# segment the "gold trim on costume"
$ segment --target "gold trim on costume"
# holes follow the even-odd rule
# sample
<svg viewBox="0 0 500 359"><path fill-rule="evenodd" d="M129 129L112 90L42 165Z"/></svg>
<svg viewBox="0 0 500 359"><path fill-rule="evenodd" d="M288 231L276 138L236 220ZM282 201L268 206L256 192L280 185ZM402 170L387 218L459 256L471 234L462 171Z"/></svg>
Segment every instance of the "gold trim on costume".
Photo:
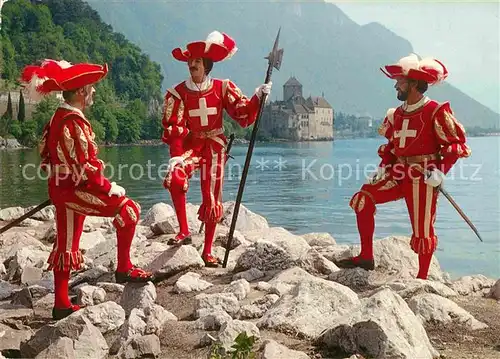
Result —
<svg viewBox="0 0 500 359"><path fill-rule="evenodd" d="M357 211L358 213L362 211L364 208L366 200L366 196L361 196L360 200L359 201Z"/></svg>
<svg viewBox="0 0 500 359"><path fill-rule="evenodd" d="M130 219L135 223L137 222L137 216L135 212L131 206L127 205L126 208L126 210L128 214Z"/></svg>
<svg viewBox="0 0 500 359"><path fill-rule="evenodd" d="M107 204L100 199L96 196L87 192L86 192L79 190L75 191L75 195L83 201L85 202L93 205L105 207Z"/></svg>
<svg viewBox="0 0 500 359"><path fill-rule="evenodd" d="M182 121L184 116L184 105L182 101L180 101L180 102L177 114L177 122L179 125Z"/></svg>
<svg viewBox="0 0 500 359"><path fill-rule="evenodd" d="M175 101L173 97L169 97L166 102L165 107L165 117L167 121L170 120L173 110L174 103Z"/></svg>
<svg viewBox="0 0 500 359"><path fill-rule="evenodd" d="M167 91L171 93L174 96L179 99L181 99L181 97L179 93L173 88L169 88Z"/></svg>
<svg viewBox="0 0 500 359"><path fill-rule="evenodd" d="M72 160L76 161L76 152L73 138L72 137L69 128L65 125L63 131L64 145L65 147L68 153L68 154Z"/></svg>
<svg viewBox="0 0 500 359"><path fill-rule="evenodd" d="M66 209L66 252L71 252L74 238L74 211L67 208Z"/></svg>
<svg viewBox="0 0 500 359"><path fill-rule="evenodd" d="M380 188L377 190L382 191L383 191L391 189L397 186L397 183L395 181L391 180L390 180Z"/></svg>
<svg viewBox="0 0 500 359"><path fill-rule="evenodd" d="M456 120L455 120L453 115L449 112L448 111L444 111L443 115L444 117L445 123L452 137L455 139L457 138L457 133L455 123L456 125Z"/></svg>
<svg viewBox="0 0 500 359"><path fill-rule="evenodd" d="M232 105L236 100L234 96L232 95L234 94L229 93L228 96L229 103Z"/></svg>
<svg viewBox="0 0 500 359"><path fill-rule="evenodd" d="M121 214L117 214L115 217L116 221L118 222L119 226L123 228L124 226L125 228L125 223L123 219L120 215Z"/></svg>
<svg viewBox="0 0 500 359"><path fill-rule="evenodd" d="M79 140L84 156L85 160L89 158L88 147L88 141L85 134L83 129L78 125L80 124L75 124L75 128L76 134Z"/></svg>
<svg viewBox="0 0 500 359"><path fill-rule="evenodd" d="M97 210L81 206L81 205L75 203L69 202L70 203L66 203L66 206L76 211L77 212L84 214L97 214L101 213Z"/></svg>
<svg viewBox="0 0 500 359"><path fill-rule="evenodd" d="M426 192L425 214L424 221L424 236L425 238L429 238L430 233L431 217L431 208L434 190L434 187L427 185Z"/></svg>
<svg viewBox="0 0 500 359"><path fill-rule="evenodd" d="M68 165L68 163L66 159L62 148L60 143L58 143L56 148L57 150L58 159L64 164Z"/></svg>
<svg viewBox="0 0 500 359"><path fill-rule="evenodd" d="M440 123L436 120L434 122L434 126L436 133L441 140L446 143L449 143L449 141Z"/></svg>
<svg viewBox="0 0 500 359"><path fill-rule="evenodd" d="M414 214L413 212L414 226L414 233L416 237L420 237L419 230L419 203L420 199L419 198L420 181L421 180L417 179L413 181L413 208Z"/></svg>

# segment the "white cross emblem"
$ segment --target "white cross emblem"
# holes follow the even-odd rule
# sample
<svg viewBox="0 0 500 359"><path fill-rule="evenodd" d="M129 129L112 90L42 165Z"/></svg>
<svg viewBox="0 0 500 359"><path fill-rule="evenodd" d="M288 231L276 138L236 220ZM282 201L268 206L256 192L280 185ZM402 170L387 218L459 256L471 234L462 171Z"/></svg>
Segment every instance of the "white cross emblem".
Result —
<svg viewBox="0 0 500 359"><path fill-rule="evenodd" d="M399 147L401 148L405 147L406 142L406 138L409 138L416 137L417 131L415 130L410 130L408 129L409 119L404 119L403 122L402 130L395 131L394 137L396 138L400 138Z"/></svg>
<svg viewBox="0 0 500 359"><path fill-rule="evenodd" d="M208 116L211 115L216 115L217 113L217 109L216 107L212 107L208 108L207 103L205 98L200 98L199 101L199 108L194 110L189 110L189 116L192 117L200 117L200 120L201 126L208 126Z"/></svg>

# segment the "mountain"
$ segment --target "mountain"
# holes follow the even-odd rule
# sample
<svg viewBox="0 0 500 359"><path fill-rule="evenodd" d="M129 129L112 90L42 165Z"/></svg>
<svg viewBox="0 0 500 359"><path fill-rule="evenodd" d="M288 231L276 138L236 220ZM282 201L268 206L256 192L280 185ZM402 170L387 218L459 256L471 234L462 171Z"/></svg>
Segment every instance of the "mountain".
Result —
<svg viewBox="0 0 500 359"><path fill-rule="evenodd" d="M264 59L270 50L279 27L281 31L280 46L284 48L284 57L281 70L273 72L273 99L282 98L281 86L292 74L304 85L304 96L323 94L336 110L352 114L370 114L376 118L384 117L387 108L399 105L392 82L379 71L380 66L394 62L412 52L412 44L378 23L372 23L361 26L354 22L334 4L310 1L288 2L265 0L248 2L244 1L221 2L190 0L162 2L118 2L111 0L88 0L89 4L97 10L103 19L149 54L152 59L160 63L164 74L163 90L186 78L187 72L185 64L175 61L171 55L171 50L190 41L203 39L213 30L225 31L236 40L239 51L231 60L215 65L213 76L232 78L248 95L264 80L267 63ZM445 83L429 90L428 94L439 101L450 101L457 117L468 127L499 128L499 115L451 85Z"/></svg>

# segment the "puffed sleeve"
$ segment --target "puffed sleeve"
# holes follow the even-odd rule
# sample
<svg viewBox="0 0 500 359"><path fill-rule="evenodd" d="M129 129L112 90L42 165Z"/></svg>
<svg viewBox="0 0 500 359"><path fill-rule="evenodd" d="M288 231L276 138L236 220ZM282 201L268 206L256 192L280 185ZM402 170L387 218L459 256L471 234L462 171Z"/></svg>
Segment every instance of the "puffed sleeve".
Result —
<svg viewBox="0 0 500 359"><path fill-rule="evenodd" d="M70 115L65 120L61 135L57 143L57 155L60 161L66 166L72 169L73 173L78 180L96 190L108 193L111 187L109 180L103 175L104 163L97 158L98 148L95 142L95 135L88 121L76 115Z"/></svg>
<svg viewBox="0 0 500 359"><path fill-rule="evenodd" d="M230 80L225 80L226 84L226 88L224 96L224 107L231 118L239 123L244 128L249 126L255 122L258 114L260 103L260 99L257 95L253 95L250 99L244 95L240 89Z"/></svg>
<svg viewBox="0 0 500 359"><path fill-rule="evenodd" d="M470 156L471 152L470 148L466 143L466 133L463 125L459 123L455 117L448 101L437 108L432 118L434 131L438 142L441 145L440 154L442 158L441 165L441 171L446 174L452 167L459 158L465 158Z"/></svg>
<svg viewBox="0 0 500 359"><path fill-rule="evenodd" d="M381 145L378 150L378 154L381 159L379 166L383 167L391 165L395 163L397 158L394 153L394 127L393 129L394 121L394 115L395 109L390 107L381 125L378 130L379 134L387 139L387 143Z"/></svg>
<svg viewBox="0 0 500 359"><path fill-rule="evenodd" d="M162 141L170 146L170 153L172 157L182 155L183 151L182 144L184 139L189 132L184 114L184 105L182 99L175 89L169 89L166 94L165 97L162 122L163 130Z"/></svg>

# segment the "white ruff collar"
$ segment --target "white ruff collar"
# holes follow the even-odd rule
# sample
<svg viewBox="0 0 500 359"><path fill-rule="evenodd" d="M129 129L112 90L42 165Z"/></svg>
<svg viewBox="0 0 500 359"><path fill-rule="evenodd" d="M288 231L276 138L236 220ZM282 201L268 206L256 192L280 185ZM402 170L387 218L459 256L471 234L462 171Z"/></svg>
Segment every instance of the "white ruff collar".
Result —
<svg viewBox="0 0 500 359"><path fill-rule="evenodd" d="M85 115L83 113L80 109L77 108L72 106L66 102L64 102L58 107L62 108L75 112L77 112L82 118L86 119Z"/></svg>
<svg viewBox="0 0 500 359"><path fill-rule="evenodd" d="M207 76L204 81L200 84L198 84L194 83L191 77L187 80L186 81L186 85L188 88L189 89L193 91L204 91L208 89L209 89L212 84L212 78L209 76Z"/></svg>
<svg viewBox="0 0 500 359"><path fill-rule="evenodd" d="M405 112L412 112L418 109L423 106L428 102L430 101L430 98L426 96L424 96L423 98L416 103L412 105L408 105L405 101L402 107Z"/></svg>

